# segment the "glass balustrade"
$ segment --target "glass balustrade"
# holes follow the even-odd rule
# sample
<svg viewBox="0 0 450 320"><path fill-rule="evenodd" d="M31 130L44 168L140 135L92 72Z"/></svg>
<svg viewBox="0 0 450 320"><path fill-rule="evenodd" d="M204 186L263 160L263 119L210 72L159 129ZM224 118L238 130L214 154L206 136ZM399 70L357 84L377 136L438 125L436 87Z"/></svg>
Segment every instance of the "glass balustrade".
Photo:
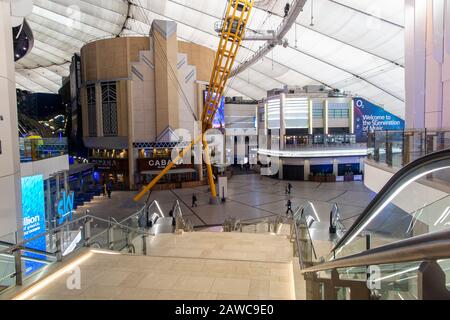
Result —
<svg viewBox="0 0 450 320"><path fill-rule="evenodd" d="M378 163L394 168L398 169L403 167L415 160L428 154L438 151L450 148L450 129L427 129L419 130L416 129L412 130L390 131L377 131L369 134L368 144L369 154L369 159Z"/></svg>
<svg viewBox="0 0 450 320"><path fill-rule="evenodd" d="M60 156L68 154L68 143L67 138L50 138L32 137L30 138L21 138L19 144L20 148L20 152L21 162L32 162L46 159Z"/></svg>
<svg viewBox="0 0 450 320"><path fill-rule="evenodd" d="M372 248L425 234L437 232L450 228L450 184L448 183L450 175L450 158L431 162L412 170L396 181L394 186L385 194L377 199L369 206L370 212L363 214L363 218L352 228L351 232L344 237L343 241L335 251L330 259L343 257L359 253Z"/></svg>
<svg viewBox="0 0 450 320"><path fill-rule="evenodd" d="M110 221L87 215L86 216L67 223L43 234L22 242L18 242L14 233L0 237L0 292L16 285L21 285L25 280L33 282L40 278L35 276L44 273L48 266L61 261L66 257L84 247L88 247L130 253L142 254L145 247L142 243L149 234L145 230L133 228L127 225L119 223L113 220ZM38 240L45 242L45 251L33 250L33 243Z"/></svg>

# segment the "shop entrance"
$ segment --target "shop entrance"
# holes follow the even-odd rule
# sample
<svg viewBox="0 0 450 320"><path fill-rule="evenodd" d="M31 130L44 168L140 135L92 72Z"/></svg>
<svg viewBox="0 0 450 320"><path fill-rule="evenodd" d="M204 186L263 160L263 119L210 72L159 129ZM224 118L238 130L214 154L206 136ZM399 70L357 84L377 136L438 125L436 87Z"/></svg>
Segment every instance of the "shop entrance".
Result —
<svg viewBox="0 0 450 320"><path fill-rule="evenodd" d="M283 168L283 179L285 180L289 180L304 181L304 166L300 166L296 165L297 166L288 165L284 165Z"/></svg>

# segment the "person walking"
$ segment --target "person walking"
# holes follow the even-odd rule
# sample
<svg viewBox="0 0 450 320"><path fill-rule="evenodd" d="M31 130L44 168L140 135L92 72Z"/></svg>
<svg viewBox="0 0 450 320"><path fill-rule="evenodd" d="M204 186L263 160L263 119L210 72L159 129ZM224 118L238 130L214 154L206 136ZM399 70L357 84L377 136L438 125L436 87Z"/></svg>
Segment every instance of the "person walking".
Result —
<svg viewBox="0 0 450 320"><path fill-rule="evenodd" d="M195 192L192 196L192 208L194 207L198 207L197 202L197 198Z"/></svg>
<svg viewBox="0 0 450 320"><path fill-rule="evenodd" d="M107 196L107 187L106 183L103 183L102 194L103 192L103 197L106 198Z"/></svg>
<svg viewBox="0 0 450 320"><path fill-rule="evenodd" d="M286 205L287 209L286 215L293 214L292 205L292 204L291 200L288 200Z"/></svg>
<svg viewBox="0 0 450 320"><path fill-rule="evenodd" d="M288 194L291 194L292 187L291 183L288 183Z"/></svg>
<svg viewBox="0 0 450 320"><path fill-rule="evenodd" d="M112 192L112 181L109 181L106 186L106 188L107 194L109 199L113 199L111 198Z"/></svg>

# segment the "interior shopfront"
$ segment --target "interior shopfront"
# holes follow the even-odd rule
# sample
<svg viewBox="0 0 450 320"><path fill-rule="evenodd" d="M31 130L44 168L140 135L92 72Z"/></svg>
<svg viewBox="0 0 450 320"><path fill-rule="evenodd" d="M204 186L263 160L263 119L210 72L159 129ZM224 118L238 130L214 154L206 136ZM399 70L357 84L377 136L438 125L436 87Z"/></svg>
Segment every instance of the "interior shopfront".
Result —
<svg viewBox="0 0 450 320"><path fill-rule="evenodd" d="M146 185L152 181L158 174L172 162L172 148L155 148L151 149L141 149L139 152L139 157L137 160L137 169L139 173L138 181L138 185ZM181 187L183 183L189 182L198 181L198 174L193 164L188 164L178 163L158 183L160 185L176 185L173 187Z"/></svg>
<svg viewBox="0 0 450 320"><path fill-rule="evenodd" d="M95 169L99 174L99 179L101 184L111 182L114 190L129 190L129 173L128 152L125 150L118 151L116 150L96 150L91 150L91 154L89 162L95 165Z"/></svg>

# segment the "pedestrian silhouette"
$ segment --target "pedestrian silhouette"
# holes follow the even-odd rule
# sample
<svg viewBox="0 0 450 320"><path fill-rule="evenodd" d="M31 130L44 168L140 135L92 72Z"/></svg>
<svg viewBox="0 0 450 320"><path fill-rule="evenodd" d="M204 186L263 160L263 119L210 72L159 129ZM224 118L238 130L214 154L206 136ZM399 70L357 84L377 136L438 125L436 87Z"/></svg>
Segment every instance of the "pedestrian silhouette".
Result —
<svg viewBox="0 0 450 320"><path fill-rule="evenodd" d="M197 203L197 199L196 194L193 194L192 197L192 207L198 207Z"/></svg>
<svg viewBox="0 0 450 320"><path fill-rule="evenodd" d="M292 204L291 200L288 200L286 205L287 209L286 215L289 215L289 213L293 214L292 205Z"/></svg>

